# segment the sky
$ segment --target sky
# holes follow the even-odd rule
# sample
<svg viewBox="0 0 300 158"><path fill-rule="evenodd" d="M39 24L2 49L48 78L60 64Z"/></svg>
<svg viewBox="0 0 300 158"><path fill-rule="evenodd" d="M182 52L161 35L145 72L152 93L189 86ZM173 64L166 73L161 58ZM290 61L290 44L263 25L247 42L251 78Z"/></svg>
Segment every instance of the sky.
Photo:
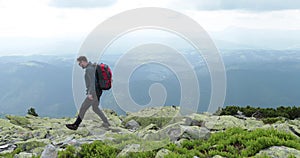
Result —
<svg viewBox="0 0 300 158"><path fill-rule="evenodd" d="M281 49L279 50L293 49L300 50L300 1L296 0L238 0L153 0L149 1L139 0L56 0L0 0L0 55L53 54L61 54L76 53L79 49L81 44L89 33L99 24L109 18L122 12L132 9L144 7L159 7L171 9L186 15L198 22L208 33L216 44L219 49L237 49L241 48L262 49Z"/></svg>

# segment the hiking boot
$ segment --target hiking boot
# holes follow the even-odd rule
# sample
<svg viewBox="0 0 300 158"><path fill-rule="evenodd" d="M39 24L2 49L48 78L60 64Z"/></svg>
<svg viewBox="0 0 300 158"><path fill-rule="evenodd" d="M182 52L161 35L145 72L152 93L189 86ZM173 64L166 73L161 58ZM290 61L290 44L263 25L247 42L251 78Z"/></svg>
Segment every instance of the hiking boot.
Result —
<svg viewBox="0 0 300 158"><path fill-rule="evenodd" d="M73 124L66 124L66 127L71 130L77 130L77 129L79 125L82 121L82 119L78 116L76 120Z"/></svg>
<svg viewBox="0 0 300 158"><path fill-rule="evenodd" d="M78 126L79 125L73 124L66 124L66 127L71 130L77 130Z"/></svg>

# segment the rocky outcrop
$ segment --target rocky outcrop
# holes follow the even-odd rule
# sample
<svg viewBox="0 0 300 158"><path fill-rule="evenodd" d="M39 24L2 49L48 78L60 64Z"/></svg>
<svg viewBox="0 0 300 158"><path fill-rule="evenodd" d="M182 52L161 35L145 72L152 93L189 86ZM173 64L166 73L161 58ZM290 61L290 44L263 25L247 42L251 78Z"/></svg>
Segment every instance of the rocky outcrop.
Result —
<svg viewBox="0 0 300 158"><path fill-rule="evenodd" d="M134 120L130 120L130 121L126 123L125 128L129 129L133 131L134 131L138 130L140 126L139 123Z"/></svg>
<svg viewBox="0 0 300 158"><path fill-rule="evenodd" d="M53 118L28 116L7 116L6 119L0 119L0 154L9 153L20 147L22 151L14 157L30 157L34 156L49 157L56 157L59 150L64 150L69 144L77 148L86 143L90 143L96 140L114 140L116 147L120 148L119 156L126 156L128 152L146 150L160 149L155 157L162 157L170 151L161 148L165 143L172 142L179 143L183 140L208 139L212 133L219 132L232 127L239 127L246 130L253 130L259 128L273 128L290 133L298 137L297 133L300 133L300 119L291 120L287 120L283 122L277 122L273 124L264 124L262 121L252 117L248 118L246 117L240 118L232 116L216 116L208 113L200 114L193 114L186 116L181 116L179 107L159 107L155 108L148 108L136 113L130 113L126 116L117 116L112 110L104 110L112 126L108 129L101 126L102 123L98 116L92 112L88 111L87 117L83 121L77 131L73 131L66 128L65 124L74 122L74 118ZM288 151L294 153L297 157L299 154L299 150L283 147L274 147L262 151L258 154L276 155L275 153L281 151ZM132 143L119 145L118 143L124 143L124 140L119 141L120 137L124 137L125 140ZM138 142L149 142L151 147L147 148ZM162 142L158 145L151 146L152 142L158 142ZM133 138L137 140L133 142Z"/></svg>
<svg viewBox="0 0 300 158"><path fill-rule="evenodd" d="M273 158L279 158L290 157L288 156L292 157L293 156L297 158L300 157L300 151L295 149L282 146L275 146L271 147L267 149L260 151L257 155L256 153L255 157L260 157L267 156Z"/></svg>
<svg viewBox="0 0 300 158"><path fill-rule="evenodd" d="M47 145L41 155L41 158L56 158L57 156L57 152L58 152L56 148L54 148L56 147L50 144L48 145Z"/></svg>

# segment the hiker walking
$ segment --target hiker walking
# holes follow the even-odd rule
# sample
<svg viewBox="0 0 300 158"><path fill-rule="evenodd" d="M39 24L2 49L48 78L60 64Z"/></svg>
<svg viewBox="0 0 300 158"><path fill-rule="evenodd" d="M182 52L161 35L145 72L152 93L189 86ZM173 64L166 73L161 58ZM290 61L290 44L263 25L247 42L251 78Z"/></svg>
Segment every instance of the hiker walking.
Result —
<svg viewBox="0 0 300 158"><path fill-rule="evenodd" d="M76 120L73 124L66 124L66 128L73 130L78 130L77 129L79 125L82 121L87 110L91 105L92 107L94 112L101 118L104 123L101 125L104 127L109 127L110 125L107 119L102 111L98 108L100 96L102 95L102 89L101 89L97 86L95 86L95 75L96 69L95 65L90 62L89 63L87 59L85 56L81 56L77 58L78 65L84 69L85 69L85 76L84 74L86 89L86 97L80 108L79 113Z"/></svg>

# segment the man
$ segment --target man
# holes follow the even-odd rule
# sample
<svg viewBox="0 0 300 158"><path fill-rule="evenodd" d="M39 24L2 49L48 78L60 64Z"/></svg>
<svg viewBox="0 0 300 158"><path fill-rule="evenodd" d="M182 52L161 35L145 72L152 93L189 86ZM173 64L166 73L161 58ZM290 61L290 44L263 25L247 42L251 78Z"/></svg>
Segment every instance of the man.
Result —
<svg viewBox="0 0 300 158"><path fill-rule="evenodd" d="M92 107L94 112L101 118L103 122L102 126L107 127L111 126L110 125L107 119L103 113L99 108L98 106L99 104L99 100L102 93L102 90L95 86L95 73L96 69L95 65L90 62L89 63L87 59L85 56L81 56L77 58L78 65L84 69L85 69L85 77L86 93L87 97L86 98L82 104L77 118L75 122L72 124L66 124L66 127L72 130L77 130L78 127L82 121L87 110L91 105Z"/></svg>

